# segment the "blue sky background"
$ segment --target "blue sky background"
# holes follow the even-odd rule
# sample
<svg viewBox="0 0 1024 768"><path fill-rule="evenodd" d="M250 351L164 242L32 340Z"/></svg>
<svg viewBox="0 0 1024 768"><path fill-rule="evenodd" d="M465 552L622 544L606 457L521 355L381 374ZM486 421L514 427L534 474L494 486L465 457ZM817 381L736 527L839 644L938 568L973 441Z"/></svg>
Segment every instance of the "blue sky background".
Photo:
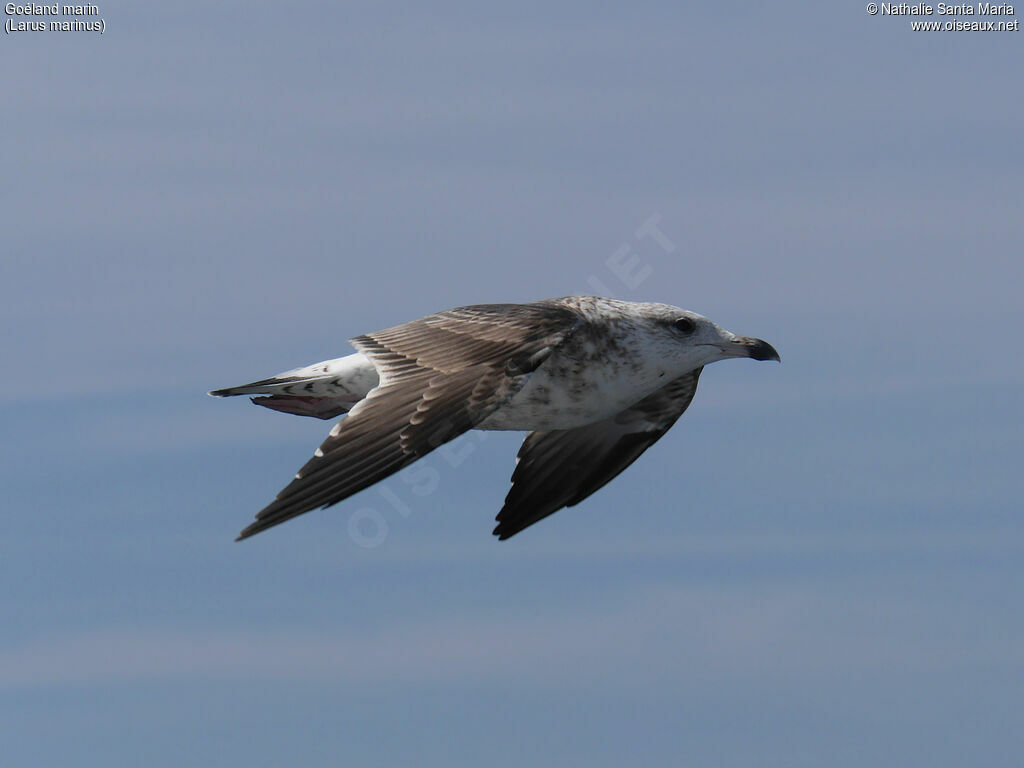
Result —
<svg viewBox="0 0 1024 768"><path fill-rule="evenodd" d="M911 33L908 19L867 15L862 4L513 4L501 9L469 4L102 4L107 33L28 33L3 39L0 304L5 364L0 386L4 534L0 549L0 737L5 765L602 766L1018 766L1024 749L1024 534L1020 513L1024 165L1021 33ZM390 480L328 511L310 514L239 545L231 540L317 446L328 425L204 396L206 391L349 352L346 338L451 306L595 292L682 305L778 347L782 366L732 360L707 369L692 409L639 463L597 496L499 545L490 535L520 436L475 433L423 461L428 473ZM635 234L652 216L672 248ZM613 255L628 245L626 280Z"/></svg>

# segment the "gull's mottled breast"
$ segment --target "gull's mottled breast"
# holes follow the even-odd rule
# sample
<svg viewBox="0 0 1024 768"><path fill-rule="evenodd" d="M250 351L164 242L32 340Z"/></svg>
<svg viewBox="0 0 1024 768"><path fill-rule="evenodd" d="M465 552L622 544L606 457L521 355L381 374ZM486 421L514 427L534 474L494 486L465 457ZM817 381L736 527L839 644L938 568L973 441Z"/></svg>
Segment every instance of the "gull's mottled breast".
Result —
<svg viewBox="0 0 1024 768"><path fill-rule="evenodd" d="M502 430L536 430L571 429L615 415L665 384L666 373L656 347L651 344L642 326L613 307L586 307L591 320L572 334L527 380L520 390L503 406L479 425L479 429Z"/></svg>

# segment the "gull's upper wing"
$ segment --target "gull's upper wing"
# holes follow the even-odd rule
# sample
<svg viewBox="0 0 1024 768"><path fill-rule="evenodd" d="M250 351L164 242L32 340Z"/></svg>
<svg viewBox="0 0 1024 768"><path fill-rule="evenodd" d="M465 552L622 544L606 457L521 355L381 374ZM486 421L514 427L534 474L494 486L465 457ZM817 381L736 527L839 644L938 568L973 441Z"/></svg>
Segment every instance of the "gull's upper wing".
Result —
<svg viewBox="0 0 1024 768"><path fill-rule="evenodd" d="M458 308L353 339L351 343L370 358L380 374L380 383L335 426L314 457L240 535L240 540L313 509L332 505L393 473L469 429L491 414L523 385L527 377L582 320L581 314L557 302L539 302L531 304L480 305Z"/></svg>
<svg viewBox="0 0 1024 768"><path fill-rule="evenodd" d="M672 381L664 387L611 418L575 429L529 433L518 453L517 465L512 477L513 485L498 516L494 534L503 540L564 507L575 505L602 487L625 469L664 434L686 410L693 398L702 367Z"/></svg>

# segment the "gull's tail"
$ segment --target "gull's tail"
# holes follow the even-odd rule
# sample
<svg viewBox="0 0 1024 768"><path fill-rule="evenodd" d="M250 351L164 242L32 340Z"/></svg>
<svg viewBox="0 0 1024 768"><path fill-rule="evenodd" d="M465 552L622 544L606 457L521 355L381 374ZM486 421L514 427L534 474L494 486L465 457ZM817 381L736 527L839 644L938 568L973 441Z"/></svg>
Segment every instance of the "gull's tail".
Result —
<svg viewBox="0 0 1024 768"><path fill-rule="evenodd" d="M252 402L281 412L327 419L347 412L378 384L379 379L375 368L365 355L357 353L346 357L322 362L288 371L268 378L242 385L209 391L210 396L225 397L244 395L266 395L251 398Z"/></svg>

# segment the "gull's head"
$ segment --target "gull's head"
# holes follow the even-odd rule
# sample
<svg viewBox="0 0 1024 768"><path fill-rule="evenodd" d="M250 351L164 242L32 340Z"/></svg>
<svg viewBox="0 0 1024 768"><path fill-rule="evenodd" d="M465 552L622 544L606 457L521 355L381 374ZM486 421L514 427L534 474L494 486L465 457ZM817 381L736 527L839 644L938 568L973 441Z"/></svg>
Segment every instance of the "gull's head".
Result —
<svg viewBox="0 0 1024 768"><path fill-rule="evenodd" d="M717 361L729 358L749 358L760 361L771 360L780 361L780 356L768 342L757 338L738 335L726 330L707 318L694 312L666 305L647 304L643 313L648 328L657 341L658 353L674 372L680 374Z"/></svg>

